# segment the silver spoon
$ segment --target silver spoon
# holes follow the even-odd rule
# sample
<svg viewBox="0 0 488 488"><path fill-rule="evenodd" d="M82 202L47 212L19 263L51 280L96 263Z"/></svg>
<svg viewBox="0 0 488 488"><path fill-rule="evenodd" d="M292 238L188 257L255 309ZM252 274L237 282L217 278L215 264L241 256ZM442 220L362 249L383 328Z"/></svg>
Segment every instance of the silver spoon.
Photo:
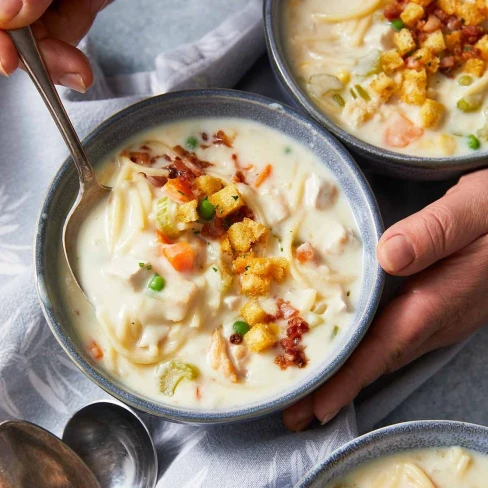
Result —
<svg viewBox="0 0 488 488"><path fill-rule="evenodd" d="M45 430L28 422L17 420L0 423L0 487L5 488L101 488L92 473L79 457L59 439Z"/></svg>
<svg viewBox="0 0 488 488"><path fill-rule="evenodd" d="M66 258L71 272L77 284L84 293L78 277L76 245L78 231L87 214L94 205L110 195L111 188L99 184L95 174L82 145L66 112L55 87L47 70L30 27L7 31L17 50L20 58L25 68L43 99L67 145L74 163L78 172L80 187L77 198L66 219L63 230L63 245Z"/></svg>
<svg viewBox="0 0 488 488"><path fill-rule="evenodd" d="M155 448L148 431L141 419L131 410L117 403L106 401L99 401L86 406L73 415L66 425L62 437L63 441L76 452L95 475L102 488L153 488L157 482L158 464Z"/></svg>

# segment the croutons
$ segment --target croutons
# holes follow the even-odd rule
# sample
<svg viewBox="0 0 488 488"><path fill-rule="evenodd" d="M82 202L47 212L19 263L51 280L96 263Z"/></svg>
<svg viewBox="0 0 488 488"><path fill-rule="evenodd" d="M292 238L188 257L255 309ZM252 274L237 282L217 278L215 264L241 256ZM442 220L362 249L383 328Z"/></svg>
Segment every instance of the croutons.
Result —
<svg viewBox="0 0 488 488"><path fill-rule="evenodd" d="M448 14L448 15L452 15L455 13L456 9L457 0L438 0L438 7Z"/></svg>
<svg viewBox="0 0 488 488"><path fill-rule="evenodd" d="M194 182L195 187L201 194L205 196L209 196L219 191L223 188L223 184L221 180L215 177L207 175L203 175L196 178Z"/></svg>
<svg viewBox="0 0 488 488"><path fill-rule="evenodd" d="M433 54L438 54L446 49L446 44L441 29L433 32L427 35L426 40L422 43L422 47L431 50Z"/></svg>
<svg viewBox="0 0 488 488"><path fill-rule="evenodd" d="M486 35L485 35L475 44L475 48L479 49L481 53L483 60L488 61L488 34Z"/></svg>
<svg viewBox="0 0 488 488"><path fill-rule="evenodd" d="M393 49L382 53L381 58L381 65L384 72L388 75L390 75L404 66L404 61L397 50Z"/></svg>
<svg viewBox="0 0 488 488"><path fill-rule="evenodd" d="M216 207L216 216L220 218L224 218L230 214L240 209L245 203L240 194L237 188L234 184L230 184L221 190L208 197L209 202Z"/></svg>
<svg viewBox="0 0 488 488"><path fill-rule="evenodd" d="M221 251L223 254L227 254L231 256L234 254L230 240L227 234L225 234L221 237L220 242L220 247Z"/></svg>
<svg viewBox="0 0 488 488"><path fill-rule="evenodd" d="M486 66L485 61L478 59L468 59L465 64L463 70L466 73L474 76L479 78L482 77L485 72Z"/></svg>
<svg viewBox="0 0 488 488"><path fill-rule="evenodd" d="M434 100L427 99L424 103L420 109L420 116L422 123L423 127L428 128L435 128L439 123L444 113L445 109L444 105Z"/></svg>
<svg viewBox="0 0 488 488"><path fill-rule="evenodd" d="M370 83L370 86L375 93L380 97L382 101L388 101L396 89L396 85L393 79L389 78L386 74L380 73L375 80Z"/></svg>
<svg viewBox="0 0 488 488"><path fill-rule="evenodd" d="M394 33L394 42L397 47L400 54L402 56L412 51L416 48L416 44L410 31L404 28L399 32Z"/></svg>
<svg viewBox="0 0 488 488"><path fill-rule="evenodd" d="M256 352L260 352L265 350L274 346L277 341L278 337L276 331L276 327L272 324L256 323L251 329L244 337L244 341L251 351Z"/></svg>
<svg viewBox="0 0 488 488"><path fill-rule="evenodd" d="M260 276L255 274L249 273L244 273L241 277L241 289L244 294L250 296L265 296L269 294L272 280L270 276Z"/></svg>
<svg viewBox="0 0 488 488"><path fill-rule="evenodd" d="M421 6L424 7L428 6L433 0L411 0L412 2Z"/></svg>
<svg viewBox="0 0 488 488"><path fill-rule="evenodd" d="M445 40L446 47L451 51L453 51L456 47L460 47L462 43L462 37L461 32L460 30L449 33L447 33L444 38Z"/></svg>
<svg viewBox="0 0 488 488"><path fill-rule="evenodd" d="M187 223L197 221L199 217L197 210L197 203L196 199L186 203L179 206L177 212L176 219L178 222Z"/></svg>
<svg viewBox="0 0 488 488"><path fill-rule="evenodd" d="M429 49L425 48L421 48L417 50L410 56L416 61L417 61L424 66L426 66L433 58L432 51Z"/></svg>
<svg viewBox="0 0 488 488"><path fill-rule="evenodd" d="M265 311L259 304L256 300L249 300L240 310L240 312L245 321L251 326L252 326L260 322L264 322L268 315Z"/></svg>
<svg viewBox="0 0 488 488"><path fill-rule="evenodd" d="M484 16L482 12L478 8L475 4L466 2L458 2L456 6L456 12L461 19L463 19L465 25L477 25L484 20Z"/></svg>
<svg viewBox="0 0 488 488"><path fill-rule="evenodd" d="M426 89L427 83L427 75L425 69L419 71L408 69L404 71L404 80L401 89L401 99L406 103L414 105L423 105L427 97Z"/></svg>
<svg viewBox="0 0 488 488"><path fill-rule="evenodd" d="M242 222L234 223L228 230L228 234L231 246L235 250L242 253L249 251L252 244L258 241L267 234L267 228L263 225L248 218L244 218Z"/></svg>
<svg viewBox="0 0 488 488"><path fill-rule="evenodd" d="M412 28L424 15L424 11L423 7L417 4L418 3L409 2L402 13L401 13L400 17L404 24Z"/></svg>

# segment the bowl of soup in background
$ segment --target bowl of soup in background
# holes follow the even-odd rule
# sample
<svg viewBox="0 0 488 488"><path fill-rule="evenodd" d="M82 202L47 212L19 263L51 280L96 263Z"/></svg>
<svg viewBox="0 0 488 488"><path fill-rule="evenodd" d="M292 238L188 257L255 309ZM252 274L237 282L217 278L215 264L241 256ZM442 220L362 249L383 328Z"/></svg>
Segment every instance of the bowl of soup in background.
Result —
<svg viewBox="0 0 488 488"><path fill-rule="evenodd" d="M133 200L135 194L150 180L155 186L150 192L164 192L153 174L168 160L153 169L140 160L140 152L128 153L124 148L133 143L144 152L159 134L188 145L200 155L213 154L231 165L238 164L238 155L217 128L234 130L235 143L247 158L254 158L256 164L275 159L287 170L287 160L299 173L306 155L313 157L335 184L342 207L350 213L355 243L360 253L358 279L350 297L341 291L343 310L348 310L347 328L326 319L325 345L322 349L304 340L305 352L310 351L310 363L304 368L288 368L279 345L254 355L248 367L256 381L254 385L245 376L247 368L232 385L228 380L219 391L220 371L213 372L203 360L209 350L209 342L200 344L198 349L182 349L175 356L159 357L162 331L157 320L162 312L165 319L181 320L176 290L190 291L192 276L168 268L168 249L174 250L174 245L161 242L159 233L148 241L129 276L123 277L129 261L103 262L105 248L97 247L105 239L96 215L80 233L81 263L92 268L94 276L82 272L82 282L95 307L84 301L67 270L62 251L62 226L78 190L77 174L70 159L65 162L52 182L40 214L36 242L36 268L38 292L45 316L55 336L75 364L93 381L116 398L135 409L174 421L202 423L223 423L250 419L286 407L310 392L332 375L344 362L363 337L376 311L383 285L383 273L376 260L376 246L382 231L382 220L372 192L360 170L344 148L314 121L288 107L259 96L228 90L204 90L174 93L145 100L118 113L99 126L83 143L101 178L106 170L103 163L123 160L132 177L122 176L122 187L115 186L117 195L129 187L126 203L143 201L147 188ZM173 397L166 397L159 392L160 371L154 367L165 359L178 360L173 365L183 377ZM192 371L180 370L182 357L199 364L201 382L207 377L208 396L191 382ZM202 326L200 317L171 337L172 343L183 342ZM278 383L281 371L286 377L285 385L267 392L261 363ZM232 348L232 322L223 324L219 348ZM238 186L245 193L244 183L229 182L223 191L234 190L226 204L239 204ZM210 308L211 293L193 304L192 318ZM214 283L220 268L211 264L196 278ZM203 233L205 222L193 222L182 226L196 239ZM285 251L287 244L270 231L268 237L277 254ZM246 170L250 176L249 187L262 180L261 171L249 165ZM129 288L113 281L121 277L140 291L135 302L134 295L124 295ZM262 334L279 333L279 327L260 324ZM252 133L267 152L260 158L260 148L252 145ZM116 298L120 291L122 322L118 322ZM146 315L134 317L123 312L129 307ZM281 303L295 302L292 289ZM259 193L267 198L271 192L264 183ZM104 280L114 291L111 297L101 285ZM298 312L285 306L284 311L293 318ZM332 304L326 304L321 313L334 310ZM274 169L277 179L287 172ZM242 282L247 271L247 265L238 278ZM164 307L165 296L172 303L172 307ZM152 279L160 273L167 282ZM249 395L242 388L250 382ZM309 337L319 337L313 328ZM180 154L191 154L179 146ZM148 212L147 219L154 219L154 213ZM119 201L115 193L110 202ZM212 316L214 320L225 320L219 316ZM292 217L296 209L289 209ZM215 396L213 403L207 398Z"/></svg>
<svg viewBox="0 0 488 488"><path fill-rule="evenodd" d="M473 424L451 421L438 421L432 420L401 423L376 430L351 441L332 453L328 458L314 468L297 484L295 488L329 488L339 486L354 486L358 488L391 486L406 486L425 488L460 488L466 486L484 486L488 475L488 428ZM403 485L402 481L412 484Z"/></svg>
<svg viewBox="0 0 488 488"><path fill-rule="evenodd" d="M429 66L406 68L410 63L420 63L424 51L420 51L420 40L416 47L417 51L395 58L402 64L399 69L394 66L385 76L381 56L388 51L394 58L396 49L394 36L400 34L383 15L384 3L375 1L347 3L333 2L329 5L345 5L352 16L354 10L363 11L358 19L350 18L346 22L328 21L328 17L335 18L322 3L315 0L300 2L292 0L266 0L264 6L267 45L274 72L291 103L299 107L333 133L362 161L381 173L408 178L437 180L450 178L485 166L486 150L485 88L488 78L488 72L471 75L462 68L447 75L429 73ZM465 49L483 56L476 46L488 43L488 35L472 45L466 45ZM430 83L420 96L421 100L416 99L418 83L425 83L425 75ZM394 83L397 88L390 101L382 99L383 92L390 96L388 83ZM345 48L340 36L347 37L358 46ZM404 77L410 77L405 89L401 88ZM332 33L330 29L343 29L351 32ZM389 147L384 143L385 138L398 147ZM405 134L415 141L406 145ZM326 40L328 35L337 36L330 43ZM482 68L486 69L486 62L479 58ZM424 125L436 123L436 127L430 128ZM373 90L372 83L376 83L377 93ZM355 126L363 117L367 120ZM439 108L440 116L435 115Z"/></svg>

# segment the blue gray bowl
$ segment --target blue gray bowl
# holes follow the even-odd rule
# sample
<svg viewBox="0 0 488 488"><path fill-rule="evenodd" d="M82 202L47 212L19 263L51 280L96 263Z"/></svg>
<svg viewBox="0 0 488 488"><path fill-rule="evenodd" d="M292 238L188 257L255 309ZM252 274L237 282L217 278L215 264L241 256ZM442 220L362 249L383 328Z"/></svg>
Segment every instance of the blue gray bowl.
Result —
<svg viewBox="0 0 488 488"><path fill-rule="evenodd" d="M363 277L359 303L354 313L354 325L338 345L337 354L327 359L301 382L278 396L239 408L211 411L177 408L154 402L127 388L93 362L78 339L62 302L60 289L63 285L56 257L61 250L63 222L78 192L78 178L71 159L66 160L53 180L42 208L37 230L35 259L38 293L45 316L56 338L76 365L93 381L110 394L135 409L174 421L201 423L222 423L246 420L281 409L293 403L313 390L338 370L363 337L374 315L381 295L384 277L376 258L375 249L383 228L377 204L366 180L354 161L344 148L316 122L288 107L276 104L273 100L247 93L228 90L202 90L173 93L148 99L132 106L109 118L85 139L84 143L88 156L95 166L129 139L142 132L164 123L199 117L237 117L261 122L286 134L312 149L336 177L352 209L364 246Z"/></svg>
<svg viewBox="0 0 488 488"><path fill-rule="evenodd" d="M471 154L457 157L427 158L405 155L383 149L365 142L349 133L330 120L313 102L302 88L295 78L286 57L284 40L286 35L283 31L283 11L288 0L264 0L264 14L267 46L269 55L274 72L286 97L292 105L298 107L316 120L335 135L347 147L360 163L364 164L377 172L393 176L411 179L434 180L443 180L459 176L464 173L488 166L488 156L485 151L476 151Z"/></svg>
<svg viewBox="0 0 488 488"><path fill-rule="evenodd" d="M330 482L362 464L374 459L394 453L412 449L458 446L477 451L488 455L488 428L473 424L450 421L417 421L393 425L369 433L353 440L334 452L326 459L314 468L297 484L295 488L323 488Z"/></svg>

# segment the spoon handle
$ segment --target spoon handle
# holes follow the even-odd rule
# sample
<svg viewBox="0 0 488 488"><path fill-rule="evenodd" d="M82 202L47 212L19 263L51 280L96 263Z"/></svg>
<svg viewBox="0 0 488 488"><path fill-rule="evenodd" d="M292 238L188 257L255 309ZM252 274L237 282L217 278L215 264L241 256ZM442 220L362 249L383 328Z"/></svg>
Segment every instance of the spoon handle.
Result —
<svg viewBox="0 0 488 488"><path fill-rule="evenodd" d="M28 26L23 28L7 31L13 42L18 52L19 56L27 71L49 110L71 153L74 162L78 171L80 182L82 188L87 184L96 181L93 169L88 161L86 154L60 99L57 91L48 72L39 50L34 36L30 27Z"/></svg>

